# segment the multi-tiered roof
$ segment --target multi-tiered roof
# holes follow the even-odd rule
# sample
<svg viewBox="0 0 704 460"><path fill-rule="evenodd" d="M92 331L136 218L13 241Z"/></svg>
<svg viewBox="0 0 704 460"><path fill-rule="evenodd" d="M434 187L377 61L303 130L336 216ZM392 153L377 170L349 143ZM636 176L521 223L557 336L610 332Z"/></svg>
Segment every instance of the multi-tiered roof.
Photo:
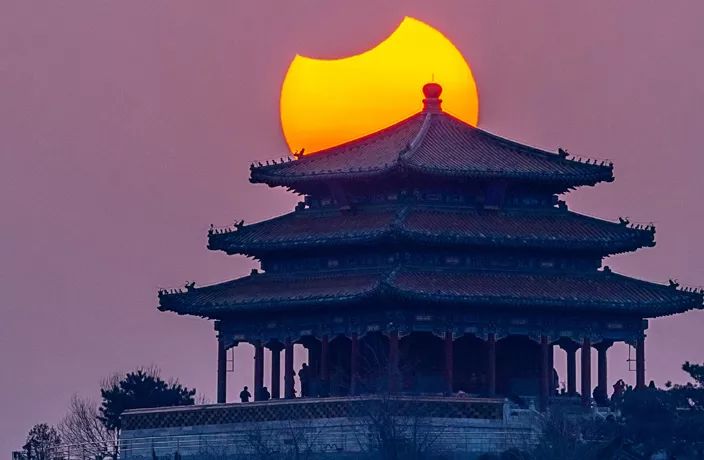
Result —
<svg viewBox="0 0 704 460"><path fill-rule="evenodd" d="M160 309L217 319L229 319L285 311L338 311L365 306L377 309L420 304L477 311L559 312L593 314L607 312L617 316L654 317L701 307L702 293L633 279L601 268L603 257L654 245L654 226L634 226L625 221L611 222L571 212L556 196L577 187L613 181L613 164L572 158L563 150L553 153L516 143L469 125L440 109L440 85L425 85L424 110L398 123L366 137L315 153L251 168L251 182L285 187L306 197L291 213L263 222L209 232L208 248L260 259L264 273L254 271L251 275L217 285L160 294Z"/></svg>

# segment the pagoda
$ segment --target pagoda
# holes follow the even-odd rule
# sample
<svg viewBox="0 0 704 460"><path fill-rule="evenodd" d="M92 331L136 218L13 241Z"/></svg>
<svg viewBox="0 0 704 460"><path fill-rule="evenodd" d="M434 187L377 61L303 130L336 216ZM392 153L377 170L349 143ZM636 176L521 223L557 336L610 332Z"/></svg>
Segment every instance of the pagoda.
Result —
<svg viewBox="0 0 704 460"><path fill-rule="evenodd" d="M602 264L606 256L654 246L655 227L603 220L570 211L560 196L576 188L614 180L612 163L573 158L564 150L552 153L517 143L464 123L441 109L441 86L432 82L423 87L423 108L415 115L370 135L318 152L252 166L250 182L285 188L304 197L292 212L263 222L208 231L208 249L253 257L262 267L245 277L209 286L159 292L160 309L214 320L218 341L217 402L226 403L226 351L240 343L254 344L254 396L260 400L264 384L264 348L271 350L271 399L295 398L293 345L302 344L307 350L311 384L305 396L320 397L388 393L404 395L452 395L460 392L487 398L512 395L535 397L545 408L556 389L553 353L556 346L566 351L566 391L590 405L592 395L607 395L607 349L618 340L635 346L636 387L645 386L645 334L649 319L702 307L701 291L652 283L618 274ZM591 367L591 348L597 349L598 373L593 394ZM579 389L576 380L576 353L581 352L581 379ZM284 376L280 375L281 350L284 354Z"/></svg>

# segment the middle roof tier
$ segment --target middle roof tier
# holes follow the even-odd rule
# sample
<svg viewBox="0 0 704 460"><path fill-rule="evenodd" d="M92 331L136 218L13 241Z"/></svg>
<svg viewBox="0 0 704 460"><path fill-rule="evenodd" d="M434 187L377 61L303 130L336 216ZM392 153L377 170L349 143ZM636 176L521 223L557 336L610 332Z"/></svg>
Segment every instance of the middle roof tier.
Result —
<svg viewBox="0 0 704 460"><path fill-rule="evenodd" d="M233 254L241 254L259 258L274 254L302 251L312 248L319 249L387 245L399 242L411 248L415 242L419 247L471 247L561 250L583 252L602 257L654 245L655 228L651 226L633 226L624 221L616 223L556 208L544 209L489 210L461 207L432 207L420 205L400 205L357 208L351 210L329 209L300 209L280 217L249 225L240 225L227 229L211 229L207 248Z"/></svg>

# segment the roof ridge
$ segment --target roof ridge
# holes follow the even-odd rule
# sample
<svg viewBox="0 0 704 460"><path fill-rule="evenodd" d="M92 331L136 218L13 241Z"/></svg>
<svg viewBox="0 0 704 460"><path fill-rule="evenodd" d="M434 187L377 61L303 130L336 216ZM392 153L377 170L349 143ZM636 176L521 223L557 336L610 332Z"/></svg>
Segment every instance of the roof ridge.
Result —
<svg viewBox="0 0 704 460"><path fill-rule="evenodd" d="M403 162L403 159L411 155L415 152L420 145L424 139L428 131L433 115L431 112L427 112L424 119L417 134L399 154L398 157L399 162Z"/></svg>

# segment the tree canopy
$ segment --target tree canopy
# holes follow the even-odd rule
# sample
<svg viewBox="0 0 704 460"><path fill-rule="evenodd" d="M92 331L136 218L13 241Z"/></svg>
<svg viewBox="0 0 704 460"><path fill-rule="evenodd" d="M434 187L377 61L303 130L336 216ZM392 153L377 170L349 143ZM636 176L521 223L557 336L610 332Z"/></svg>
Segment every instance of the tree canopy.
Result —
<svg viewBox="0 0 704 460"><path fill-rule="evenodd" d="M153 371L138 370L129 373L122 379L101 390L102 401L99 418L108 430L119 430L121 426L120 417L124 411L131 409L189 405L193 405L196 390L184 387L176 381L168 383L163 380Z"/></svg>
<svg viewBox="0 0 704 460"><path fill-rule="evenodd" d="M55 428L45 423L40 423L32 427L29 432L24 447L24 451L27 459L32 460L48 460L52 458L55 450L60 446L61 440Z"/></svg>

